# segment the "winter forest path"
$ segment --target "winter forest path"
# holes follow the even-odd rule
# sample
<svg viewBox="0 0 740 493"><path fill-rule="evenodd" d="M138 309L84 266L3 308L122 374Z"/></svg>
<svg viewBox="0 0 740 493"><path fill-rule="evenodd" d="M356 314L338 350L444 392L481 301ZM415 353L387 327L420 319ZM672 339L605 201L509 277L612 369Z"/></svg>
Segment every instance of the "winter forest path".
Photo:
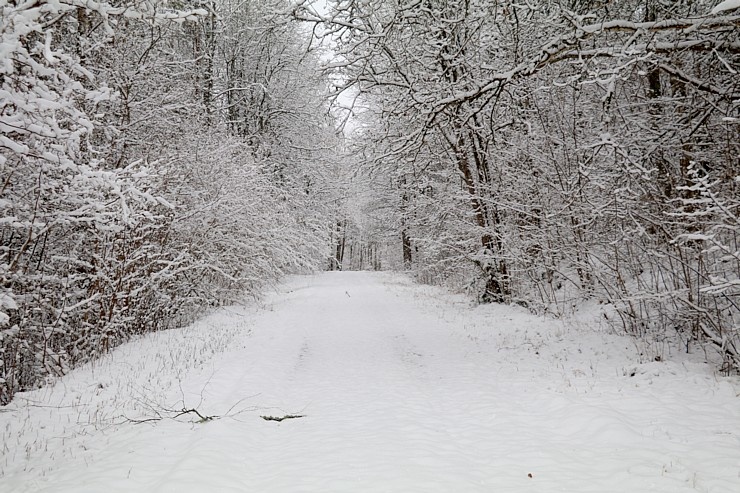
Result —
<svg viewBox="0 0 740 493"><path fill-rule="evenodd" d="M399 275L346 272L292 278L259 309L210 319L211 330L240 321L226 350L191 371L178 371L177 384L161 390L167 395L147 400L195 408L202 414L223 416L202 424L192 415L137 424L126 422L88 429L83 438L70 438L75 448L49 441L60 452L32 452L23 472L21 463L6 460L7 476L0 479L0 491L93 492L374 492L632 492L737 491L740 484L740 407L734 380L719 381L703 366L692 362L637 364L630 341L603 331L574 327L533 317L521 309L503 306L474 308L462 298L415 285ZM121 366L101 364L93 381L104 381L106 369ZM260 416L302 415L280 422L262 420ZM205 330L180 341L183 346L212 333Z"/></svg>

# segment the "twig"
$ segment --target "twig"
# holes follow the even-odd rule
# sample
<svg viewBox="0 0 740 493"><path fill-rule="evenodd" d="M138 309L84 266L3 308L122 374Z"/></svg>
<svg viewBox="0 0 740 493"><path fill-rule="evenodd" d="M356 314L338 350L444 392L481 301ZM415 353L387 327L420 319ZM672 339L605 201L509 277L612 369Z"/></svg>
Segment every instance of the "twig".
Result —
<svg viewBox="0 0 740 493"><path fill-rule="evenodd" d="M273 421L282 422L283 420L290 419L295 419L305 417L305 415L286 415L279 417L263 415L262 414L261 418L267 421Z"/></svg>
<svg viewBox="0 0 740 493"><path fill-rule="evenodd" d="M198 410L193 408L194 409L184 409L172 418L175 419L185 414L192 413L196 414L200 418L199 423L207 422L219 417L215 415L213 416L205 416L201 414Z"/></svg>

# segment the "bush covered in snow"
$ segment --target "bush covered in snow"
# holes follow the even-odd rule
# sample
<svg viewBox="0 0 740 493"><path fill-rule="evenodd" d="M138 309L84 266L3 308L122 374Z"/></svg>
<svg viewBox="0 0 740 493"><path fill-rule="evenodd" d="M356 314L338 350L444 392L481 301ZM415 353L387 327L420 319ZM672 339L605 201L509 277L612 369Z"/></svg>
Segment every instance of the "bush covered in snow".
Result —
<svg viewBox="0 0 740 493"><path fill-rule="evenodd" d="M228 31L243 22L246 14L237 9L214 12L215 4L194 1L197 10L169 11L166 2L97 3L78 0L43 2L0 2L2 39L0 46L0 211L0 405L8 402L17 391L28 389L139 334L180 324L205 307L234 301L285 272L313 268L324 259L328 223L319 198L327 192L321 176L333 135L323 116L320 78L295 74L311 57L302 57L302 41L265 12L251 11L252 37L214 39L216 30ZM295 151L309 142L319 150Z"/></svg>

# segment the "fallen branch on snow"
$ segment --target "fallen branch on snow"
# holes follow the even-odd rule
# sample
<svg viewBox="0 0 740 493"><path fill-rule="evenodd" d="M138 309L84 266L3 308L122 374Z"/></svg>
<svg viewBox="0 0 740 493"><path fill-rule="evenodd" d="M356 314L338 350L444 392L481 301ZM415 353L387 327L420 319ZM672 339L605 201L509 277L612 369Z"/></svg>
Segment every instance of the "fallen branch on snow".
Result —
<svg viewBox="0 0 740 493"><path fill-rule="evenodd" d="M260 417L267 421L273 421L282 422L283 420L290 419L295 419L305 417L305 415L286 415L279 417L264 415Z"/></svg>

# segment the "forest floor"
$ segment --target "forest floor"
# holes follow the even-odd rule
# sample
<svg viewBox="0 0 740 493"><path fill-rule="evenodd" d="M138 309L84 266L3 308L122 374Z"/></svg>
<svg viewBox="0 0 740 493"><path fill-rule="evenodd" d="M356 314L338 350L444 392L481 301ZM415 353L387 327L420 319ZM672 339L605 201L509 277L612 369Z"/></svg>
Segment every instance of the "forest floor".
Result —
<svg viewBox="0 0 740 493"><path fill-rule="evenodd" d="M469 301L436 288L417 286L401 275L345 272L290 278L258 305L222 309L187 328L152 334L125 345L93 364L77 369L43 390L19 394L12 404L0 410L0 492L286 492L399 492L631 492L740 492L740 378L718 376L702 357L659 347L663 361L641 362L650 351L602 326L537 318L518 306L473 306Z"/></svg>

